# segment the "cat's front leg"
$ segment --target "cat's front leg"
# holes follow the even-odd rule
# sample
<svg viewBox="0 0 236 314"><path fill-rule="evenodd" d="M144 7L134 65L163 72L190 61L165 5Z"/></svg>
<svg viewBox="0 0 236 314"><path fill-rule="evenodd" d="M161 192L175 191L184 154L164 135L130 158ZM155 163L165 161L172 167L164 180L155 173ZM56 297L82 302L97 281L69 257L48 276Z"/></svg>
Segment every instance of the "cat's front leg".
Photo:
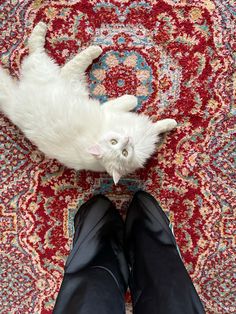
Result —
<svg viewBox="0 0 236 314"><path fill-rule="evenodd" d="M102 108L105 110L119 111L128 112L136 108L137 104L137 97L136 97L132 95L124 95L122 96L117 98L106 102L102 105Z"/></svg>
<svg viewBox="0 0 236 314"><path fill-rule="evenodd" d="M159 134L170 131L175 128L176 128L177 124L177 122L173 119L164 119L159 121L158 120L155 124L155 127L157 131L158 135Z"/></svg>

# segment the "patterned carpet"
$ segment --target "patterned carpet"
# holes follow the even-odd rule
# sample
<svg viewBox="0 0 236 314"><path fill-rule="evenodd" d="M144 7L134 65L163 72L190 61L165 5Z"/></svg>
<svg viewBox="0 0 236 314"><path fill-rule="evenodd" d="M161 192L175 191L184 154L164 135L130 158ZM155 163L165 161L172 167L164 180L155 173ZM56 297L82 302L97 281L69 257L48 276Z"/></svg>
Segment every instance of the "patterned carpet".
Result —
<svg viewBox="0 0 236 314"><path fill-rule="evenodd" d="M0 247L0 261L1 265L0 280L0 313L30 314L35 313L51 313L63 274L63 266L70 248L73 231L73 218L78 206L95 193L103 192L115 202L123 215L134 191L141 187L154 195L168 213L175 227L175 232L185 263L203 302L208 314L217 313L223 314L236 313L233 291L235 284L233 277L235 261L233 249L235 242L233 209L236 205L234 190L235 178L234 162L235 154L235 110L233 106L236 77L233 67L235 21L234 0L144 0L140 1L112 0L49 1L45 0L6 1L0 0L0 54L1 64L17 77L21 60L27 53L27 39L35 23L42 20L49 24L46 47L48 52L58 63L63 64L79 50L91 44L101 45L104 51L101 57L91 67L88 72L92 96L102 101L127 93L137 95L139 100L139 111L156 118L173 117L178 121L179 125L176 131L164 136L158 151L144 169L124 179L115 187L108 175L68 170L55 161L48 159L33 146L12 123L0 114Z"/></svg>

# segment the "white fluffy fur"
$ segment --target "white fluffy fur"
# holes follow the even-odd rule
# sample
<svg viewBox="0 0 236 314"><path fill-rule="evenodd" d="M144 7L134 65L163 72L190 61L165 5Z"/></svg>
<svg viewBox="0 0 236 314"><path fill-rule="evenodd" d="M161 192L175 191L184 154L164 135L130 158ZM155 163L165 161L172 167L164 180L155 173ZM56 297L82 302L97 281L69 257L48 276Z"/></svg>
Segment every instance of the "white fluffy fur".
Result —
<svg viewBox="0 0 236 314"><path fill-rule="evenodd" d="M52 61L45 52L44 43L47 27L41 21L34 29L29 39L29 56L23 61L20 80L15 82L4 70L0 68L0 108L25 134L43 152L49 157L57 159L66 166L78 170L85 169L95 171L107 171L113 178L115 183L119 182L120 177L129 173L144 165L145 161L154 153L159 134L170 130L176 127L176 121L172 119L165 119L153 124L147 116L129 112L137 106L137 98L128 94L100 105L98 101L90 99L84 76L84 72L94 59L98 57L102 51L99 46L91 46L77 55L61 68Z"/></svg>

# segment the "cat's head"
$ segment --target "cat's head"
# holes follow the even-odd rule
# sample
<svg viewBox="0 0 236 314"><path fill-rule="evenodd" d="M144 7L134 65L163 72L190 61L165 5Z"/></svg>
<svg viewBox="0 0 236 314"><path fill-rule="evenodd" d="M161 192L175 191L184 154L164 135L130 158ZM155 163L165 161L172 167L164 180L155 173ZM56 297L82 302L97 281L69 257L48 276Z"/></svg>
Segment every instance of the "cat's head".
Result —
<svg viewBox="0 0 236 314"><path fill-rule="evenodd" d="M106 170L113 178L114 183L117 184L121 177L133 172L137 169L143 167L146 161L152 154L155 150L158 139L158 133L155 127L155 124L145 120L146 123L138 127L139 128L132 127L125 131L121 129L121 130L112 131L105 134L103 136L99 141L88 150L93 156L97 158ZM140 127L144 125L146 127Z"/></svg>
<svg viewBox="0 0 236 314"><path fill-rule="evenodd" d="M117 184L121 177L135 170L138 166L135 161L134 154L135 154L134 150L134 146L133 139L129 135L116 132L108 132L103 136L97 144L89 148L89 152L94 156L99 159L101 163L109 174L113 177L114 183Z"/></svg>

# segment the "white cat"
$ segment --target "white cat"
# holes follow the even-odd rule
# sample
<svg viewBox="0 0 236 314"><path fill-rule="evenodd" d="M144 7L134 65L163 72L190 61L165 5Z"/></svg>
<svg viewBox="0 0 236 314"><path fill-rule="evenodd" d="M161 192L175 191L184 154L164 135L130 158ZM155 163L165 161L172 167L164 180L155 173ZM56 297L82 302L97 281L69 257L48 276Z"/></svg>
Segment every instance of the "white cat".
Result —
<svg viewBox="0 0 236 314"><path fill-rule="evenodd" d="M154 153L159 134L174 129L178 123L172 119L166 119L153 123L147 116L128 111L135 108L137 104L137 98L128 94L100 105L97 100L90 99L85 78L85 72L88 66L103 52L99 46L91 46L78 54L61 68L53 62L45 52L44 46L47 27L44 23L40 22L34 29L28 41L29 55L23 62L19 81L14 81L4 70L0 68L0 108L24 133L43 152L49 157L57 159L66 166L79 170L83 169L95 171L106 171L112 176L116 185L122 176L132 172L138 168L143 167L147 159Z"/></svg>

